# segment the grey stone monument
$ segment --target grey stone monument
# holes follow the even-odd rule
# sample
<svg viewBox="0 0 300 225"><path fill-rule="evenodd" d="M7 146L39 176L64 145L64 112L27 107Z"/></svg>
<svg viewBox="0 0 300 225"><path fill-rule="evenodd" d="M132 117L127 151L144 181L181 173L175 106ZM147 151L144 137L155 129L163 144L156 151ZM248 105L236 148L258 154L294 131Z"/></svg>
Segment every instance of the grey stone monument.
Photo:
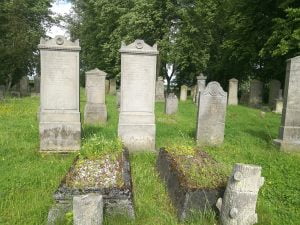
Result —
<svg viewBox="0 0 300 225"><path fill-rule="evenodd" d="M110 84L109 88L109 92L111 95L115 95L116 93L116 79L114 78L112 79L110 79L109 84Z"/></svg>
<svg viewBox="0 0 300 225"><path fill-rule="evenodd" d="M29 80L28 76L23 76L20 80L20 93L21 97L29 96Z"/></svg>
<svg viewBox="0 0 300 225"><path fill-rule="evenodd" d="M227 94L222 88L218 82L210 82L207 86L204 91L201 92L199 100L197 122L197 130L196 137L198 145L218 145L223 143L224 137L225 120L227 101Z"/></svg>
<svg viewBox="0 0 300 225"><path fill-rule="evenodd" d="M281 86L281 82L277 80L271 80L270 84L269 93L269 107L270 105L271 109L275 109L276 103L276 99L280 98L279 97L279 93Z"/></svg>
<svg viewBox="0 0 300 225"><path fill-rule="evenodd" d="M229 86L228 101L228 105L238 105L238 80L234 78L233 78L229 80Z"/></svg>
<svg viewBox="0 0 300 225"><path fill-rule="evenodd" d="M200 96L199 92L201 92L205 90L206 85L206 81L207 77L202 74L204 73L200 73L199 77L198 75L197 78L197 86L196 90L195 103L198 104L199 100L199 96Z"/></svg>
<svg viewBox="0 0 300 225"><path fill-rule="evenodd" d="M249 102L249 106L254 107L260 107L262 103L263 85L263 83L261 81L257 80L252 80L250 84Z"/></svg>
<svg viewBox="0 0 300 225"><path fill-rule="evenodd" d="M92 125L102 124L106 123L107 119L107 109L105 103L105 79L107 74L103 71L100 70L96 68L96 69L86 72L86 88L87 102L85 106L84 115L84 123L87 124L94 124Z"/></svg>
<svg viewBox="0 0 300 225"><path fill-rule="evenodd" d="M80 50L79 41L72 42L66 39L62 36L56 36L55 38L48 40L42 38L38 47L40 49L41 63L41 82L40 115L39 129L40 139L40 152L67 152L79 150L81 141L81 128L79 106L79 52Z"/></svg>
<svg viewBox="0 0 300 225"><path fill-rule="evenodd" d="M275 105L275 109L276 110L272 111L278 114L282 114L283 106L283 100L282 93L282 89L280 89L279 92L278 97L279 95L278 99L274 100L276 101Z"/></svg>
<svg viewBox="0 0 300 225"><path fill-rule="evenodd" d="M180 101L186 101L187 99L187 95L188 87L186 85L182 85L180 89Z"/></svg>
<svg viewBox="0 0 300 225"><path fill-rule="evenodd" d="M156 86L155 95L155 99L157 102L161 102L165 101L164 86L164 82L163 77L159 76L158 78L157 76Z"/></svg>
<svg viewBox="0 0 300 225"><path fill-rule="evenodd" d="M156 44L152 47L148 45L142 40L136 40L136 41L126 46L123 42L120 50L121 56L121 104L119 117L118 134L127 148L131 151L150 150L150 151L155 149L155 136L156 132L154 108L155 100L155 88L156 66L158 52Z"/></svg>
<svg viewBox="0 0 300 225"><path fill-rule="evenodd" d="M284 94L283 108L281 122L278 139L275 140L275 143L279 145L281 150L286 151L296 152L300 152L300 87L300 56L298 56L288 60L287 63L285 83Z"/></svg>
<svg viewBox="0 0 300 225"><path fill-rule="evenodd" d="M173 93L169 93L166 99L165 104L165 113L169 115L174 114L176 114L178 109L178 100L177 96Z"/></svg>
<svg viewBox="0 0 300 225"><path fill-rule="evenodd" d="M37 74L34 78L34 87L35 93L40 93L40 78Z"/></svg>
<svg viewBox="0 0 300 225"><path fill-rule="evenodd" d="M255 212L259 189L263 185L264 181L264 177L261 177L261 167L253 165L241 164L237 163L234 168L233 172L228 181L226 189L223 198L219 198L217 202L217 207L220 212L220 221L222 225L250 225L258 223L258 218L256 212Z"/></svg>
<svg viewBox="0 0 300 225"><path fill-rule="evenodd" d="M73 215L74 215L73 219L74 225L102 225L103 219L103 199L102 195L90 194L85 195L73 196Z"/></svg>

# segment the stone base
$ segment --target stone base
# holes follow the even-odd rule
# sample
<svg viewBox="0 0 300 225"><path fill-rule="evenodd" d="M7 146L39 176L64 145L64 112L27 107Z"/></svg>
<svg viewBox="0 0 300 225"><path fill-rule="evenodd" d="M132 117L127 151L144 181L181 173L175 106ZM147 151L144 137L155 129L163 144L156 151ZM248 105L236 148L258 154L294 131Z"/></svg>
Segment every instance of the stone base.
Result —
<svg viewBox="0 0 300 225"><path fill-rule="evenodd" d="M297 142L287 142L279 139L275 139L274 138L273 143L280 148L280 150L284 151L285 152L300 152L300 140Z"/></svg>
<svg viewBox="0 0 300 225"><path fill-rule="evenodd" d="M86 104L84 112L84 123L87 124L91 124L95 125L100 124L105 124L107 121L107 112L106 105L104 104L93 104L90 103Z"/></svg>

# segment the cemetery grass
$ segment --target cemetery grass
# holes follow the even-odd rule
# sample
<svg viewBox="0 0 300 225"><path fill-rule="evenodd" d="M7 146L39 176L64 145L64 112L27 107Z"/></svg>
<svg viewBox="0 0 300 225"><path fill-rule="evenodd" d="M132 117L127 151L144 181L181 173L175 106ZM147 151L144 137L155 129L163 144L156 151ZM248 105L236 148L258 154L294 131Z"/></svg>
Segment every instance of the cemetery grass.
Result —
<svg viewBox="0 0 300 225"><path fill-rule="evenodd" d="M38 137L38 124L36 120L36 114L39 102L38 96L19 99L8 99L0 103L0 172L0 224L10 225L15 224L43 224L46 220L48 211L53 202L52 195L67 172L77 154L64 156L42 155L38 153L39 142ZM281 117L273 113L267 113L263 116L260 111L241 106L228 107L227 114L225 136L225 141L223 146L200 149L206 151L215 159L231 167L237 162L256 164L262 165L262 174L266 180L259 194L258 208L259 224L300 224L300 192L299 188L300 158L299 154L291 154L279 152L272 144L272 139L277 137L278 129ZM135 222L125 217L105 217L105 225L124 224L174 225L180 224L176 218L176 213L170 201L164 184L160 179L156 170L156 155L148 153L130 155L136 217ZM196 147L194 139L196 126L196 106L190 101L180 103L178 114L168 116L163 113L164 103L156 103L157 147L181 145ZM101 135L110 140L117 138L117 128L118 114L114 96L107 96L107 104L109 117L107 125L99 126L83 126L83 146L91 144L94 135ZM208 212L196 215L184 224L218 224L213 212ZM84 93L81 89L81 113L85 104ZM69 214L64 224L71 224L72 218Z"/></svg>

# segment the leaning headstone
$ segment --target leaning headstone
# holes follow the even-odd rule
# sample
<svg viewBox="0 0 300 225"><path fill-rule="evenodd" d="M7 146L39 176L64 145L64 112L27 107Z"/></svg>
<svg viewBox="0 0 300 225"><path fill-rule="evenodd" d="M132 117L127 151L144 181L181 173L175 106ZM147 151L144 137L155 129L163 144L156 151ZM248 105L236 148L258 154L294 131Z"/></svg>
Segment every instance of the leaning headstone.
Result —
<svg viewBox="0 0 300 225"><path fill-rule="evenodd" d="M274 109L276 104L276 99L278 99L279 98L278 93L279 95L279 91L281 87L281 82L277 80L271 80L270 84L269 93L269 107L270 105L271 109Z"/></svg>
<svg viewBox="0 0 300 225"><path fill-rule="evenodd" d="M85 195L73 196L73 219L74 225L102 225L103 221L103 199L102 195L90 194Z"/></svg>
<svg viewBox="0 0 300 225"><path fill-rule="evenodd" d="M3 100L5 95L5 86L4 85L0 85L0 100Z"/></svg>
<svg viewBox="0 0 300 225"><path fill-rule="evenodd" d="M119 117L118 134L129 151L150 150L155 150L155 135L156 131L154 110L155 98L155 85L157 54L158 56L157 46L155 45L152 47L148 45L142 40L136 40L135 42L126 46L123 42L120 50L121 56L121 104Z"/></svg>
<svg viewBox="0 0 300 225"><path fill-rule="evenodd" d="M21 97L24 97L29 95L29 78L27 76L23 76L20 80L20 93Z"/></svg>
<svg viewBox="0 0 300 225"><path fill-rule="evenodd" d="M288 60L287 63L285 83L284 94L284 99L282 116L278 139L275 140L275 143L279 145L281 150L285 151L300 152L300 91L300 56L297 56Z"/></svg>
<svg viewBox="0 0 300 225"><path fill-rule="evenodd" d="M87 102L85 106L84 115L84 123L87 124L97 125L98 124L102 124L106 123L107 119L107 109L105 103L105 79L107 74L104 72L96 68L96 69L86 72L86 88Z"/></svg>
<svg viewBox="0 0 300 225"><path fill-rule="evenodd" d="M115 79L111 79L109 83L110 84L109 88L109 92L111 95L115 95L116 93L116 79L114 78Z"/></svg>
<svg viewBox="0 0 300 225"><path fill-rule="evenodd" d="M110 85L110 81L109 80L105 80L105 93L108 94L109 92Z"/></svg>
<svg viewBox="0 0 300 225"><path fill-rule="evenodd" d="M186 101L187 99L187 93L188 87L186 85L182 85L180 89L180 101Z"/></svg>
<svg viewBox="0 0 300 225"><path fill-rule="evenodd" d="M160 77L160 75L157 79L156 83L155 98L156 101L159 102L165 101L164 88L164 84L163 77Z"/></svg>
<svg viewBox="0 0 300 225"><path fill-rule="evenodd" d="M262 101L263 83L261 81L257 80L252 80L250 84L249 102L249 106L254 107L260 107L262 103Z"/></svg>
<svg viewBox="0 0 300 225"><path fill-rule="evenodd" d="M275 100L276 104L275 102L275 108L274 112L280 114L282 114L283 106L283 100L282 93L282 89L280 89L279 92L278 97L279 95L278 99Z"/></svg>
<svg viewBox="0 0 300 225"><path fill-rule="evenodd" d="M40 139L40 152L67 152L79 150L81 141L81 128L79 106L79 52L80 50L79 41L72 42L66 39L62 36L57 36L54 38L49 40L41 39L39 46L41 58L41 96L39 129Z"/></svg>
<svg viewBox="0 0 300 225"><path fill-rule="evenodd" d="M238 105L238 80L234 78L233 78L229 80L229 86L228 101L228 105Z"/></svg>
<svg viewBox="0 0 300 225"><path fill-rule="evenodd" d="M218 82L210 82L207 86L204 91L200 92L200 95L198 109L197 130L196 137L198 145L217 145L223 143L224 137L225 120L227 101L227 94L222 88Z"/></svg>
<svg viewBox="0 0 300 225"><path fill-rule="evenodd" d="M168 116L169 115L177 113L178 107L178 99L176 95L173 93L169 93L167 97L165 103L165 112Z"/></svg>
<svg viewBox="0 0 300 225"><path fill-rule="evenodd" d="M36 75L34 78L34 87L35 93L40 93L40 77Z"/></svg>
<svg viewBox="0 0 300 225"><path fill-rule="evenodd" d="M261 167L253 165L241 164L237 163L234 168L233 172L228 181L226 189L223 198L219 198L217 202L217 207L220 212L220 221L222 225L250 225L258 223L258 218L256 212L255 212L259 189L263 185L264 181L264 177L261 177Z"/></svg>
<svg viewBox="0 0 300 225"><path fill-rule="evenodd" d="M200 73L199 77L198 75L197 78L197 86L196 90L195 103L198 104L199 100L200 93L205 90L206 85L206 81L207 77L202 74L204 73Z"/></svg>

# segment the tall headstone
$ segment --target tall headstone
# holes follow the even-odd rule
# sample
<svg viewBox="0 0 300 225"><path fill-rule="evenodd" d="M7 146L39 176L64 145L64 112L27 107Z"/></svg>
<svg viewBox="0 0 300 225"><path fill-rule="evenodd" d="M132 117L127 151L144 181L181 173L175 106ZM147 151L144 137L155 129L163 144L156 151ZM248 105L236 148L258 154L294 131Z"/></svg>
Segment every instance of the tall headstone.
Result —
<svg viewBox="0 0 300 225"><path fill-rule="evenodd" d="M62 36L57 36L54 38L49 40L41 39L39 46L41 58L41 82L40 115L39 129L40 139L40 152L66 152L79 150L81 141L81 128L79 106L79 52L80 50L79 41L72 42L66 39Z"/></svg>
<svg viewBox="0 0 300 225"><path fill-rule="evenodd" d="M229 86L228 101L228 105L238 105L238 80L234 78L233 78L229 80Z"/></svg>
<svg viewBox="0 0 300 225"><path fill-rule="evenodd" d="M200 96L198 108L197 125L197 130L196 137L198 145L218 145L223 143L224 137L225 120L227 101L227 94L222 88L218 82L210 82L207 86L204 91L200 92Z"/></svg>
<svg viewBox="0 0 300 225"><path fill-rule="evenodd" d="M200 73L199 77L198 75L197 78L197 87L196 92L195 103L198 104L199 100L199 95L200 97L199 91L200 93L205 90L206 86L206 81L207 77L202 74L204 73Z"/></svg>
<svg viewBox="0 0 300 225"><path fill-rule="evenodd" d="M282 89L280 89L279 92L278 96L280 96L275 100L276 104L275 102L275 108L274 112L280 114L282 114L283 108L283 100L282 93Z"/></svg>
<svg viewBox="0 0 300 225"><path fill-rule="evenodd" d="M165 103L165 113L169 115L177 113L178 107L178 100L177 96L173 93L169 93L167 97Z"/></svg>
<svg viewBox="0 0 300 225"><path fill-rule="evenodd" d="M186 85L182 85L180 89L180 101L186 101L187 99L187 95L188 87Z"/></svg>
<svg viewBox="0 0 300 225"><path fill-rule="evenodd" d="M261 81L257 80L252 80L250 84L249 102L249 106L254 107L260 107L262 103L263 87L263 83Z"/></svg>
<svg viewBox="0 0 300 225"><path fill-rule="evenodd" d="M28 76L23 76L20 81L20 93L21 97L24 97L29 95L29 80Z"/></svg>
<svg viewBox="0 0 300 225"><path fill-rule="evenodd" d="M85 124L94 124L94 125L106 123L107 119L107 109L105 103L105 79L107 74L103 71L100 70L96 68L96 69L86 72L86 88L87 102L85 106L84 115L84 120Z"/></svg>
<svg viewBox="0 0 300 225"><path fill-rule="evenodd" d="M297 56L288 60L287 63L285 83L283 109L278 139L275 140L275 143L279 145L281 150L285 151L300 152L300 87L300 56Z"/></svg>
<svg viewBox="0 0 300 225"><path fill-rule="evenodd" d="M276 99L280 98L279 97L279 91L281 87L281 82L277 80L271 80L270 84L269 93L269 107L270 105L271 109L274 109L276 105Z"/></svg>
<svg viewBox="0 0 300 225"><path fill-rule="evenodd" d="M120 50L121 56L121 105L119 117L118 134L129 151L150 150L155 150L155 136L156 132L154 108L155 100L155 89L156 65L158 52L156 44L152 47L148 45L142 40L136 40L136 41L126 46L123 42Z"/></svg>
<svg viewBox="0 0 300 225"><path fill-rule="evenodd" d="M110 85L110 81L109 80L105 80L105 93L108 94L109 92Z"/></svg>
<svg viewBox="0 0 300 225"><path fill-rule="evenodd" d="M163 77L159 76L157 79L156 84L155 97L155 99L157 102L161 102L165 100L164 89L164 84Z"/></svg>
<svg viewBox="0 0 300 225"><path fill-rule="evenodd" d="M34 87L35 93L40 93L40 77L36 75L34 78Z"/></svg>
<svg viewBox="0 0 300 225"><path fill-rule="evenodd" d="M109 89L109 93L112 95L115 95L116 93L116 79L114 78L112 79L111 79L109 83L110 85Z"/></svg>

